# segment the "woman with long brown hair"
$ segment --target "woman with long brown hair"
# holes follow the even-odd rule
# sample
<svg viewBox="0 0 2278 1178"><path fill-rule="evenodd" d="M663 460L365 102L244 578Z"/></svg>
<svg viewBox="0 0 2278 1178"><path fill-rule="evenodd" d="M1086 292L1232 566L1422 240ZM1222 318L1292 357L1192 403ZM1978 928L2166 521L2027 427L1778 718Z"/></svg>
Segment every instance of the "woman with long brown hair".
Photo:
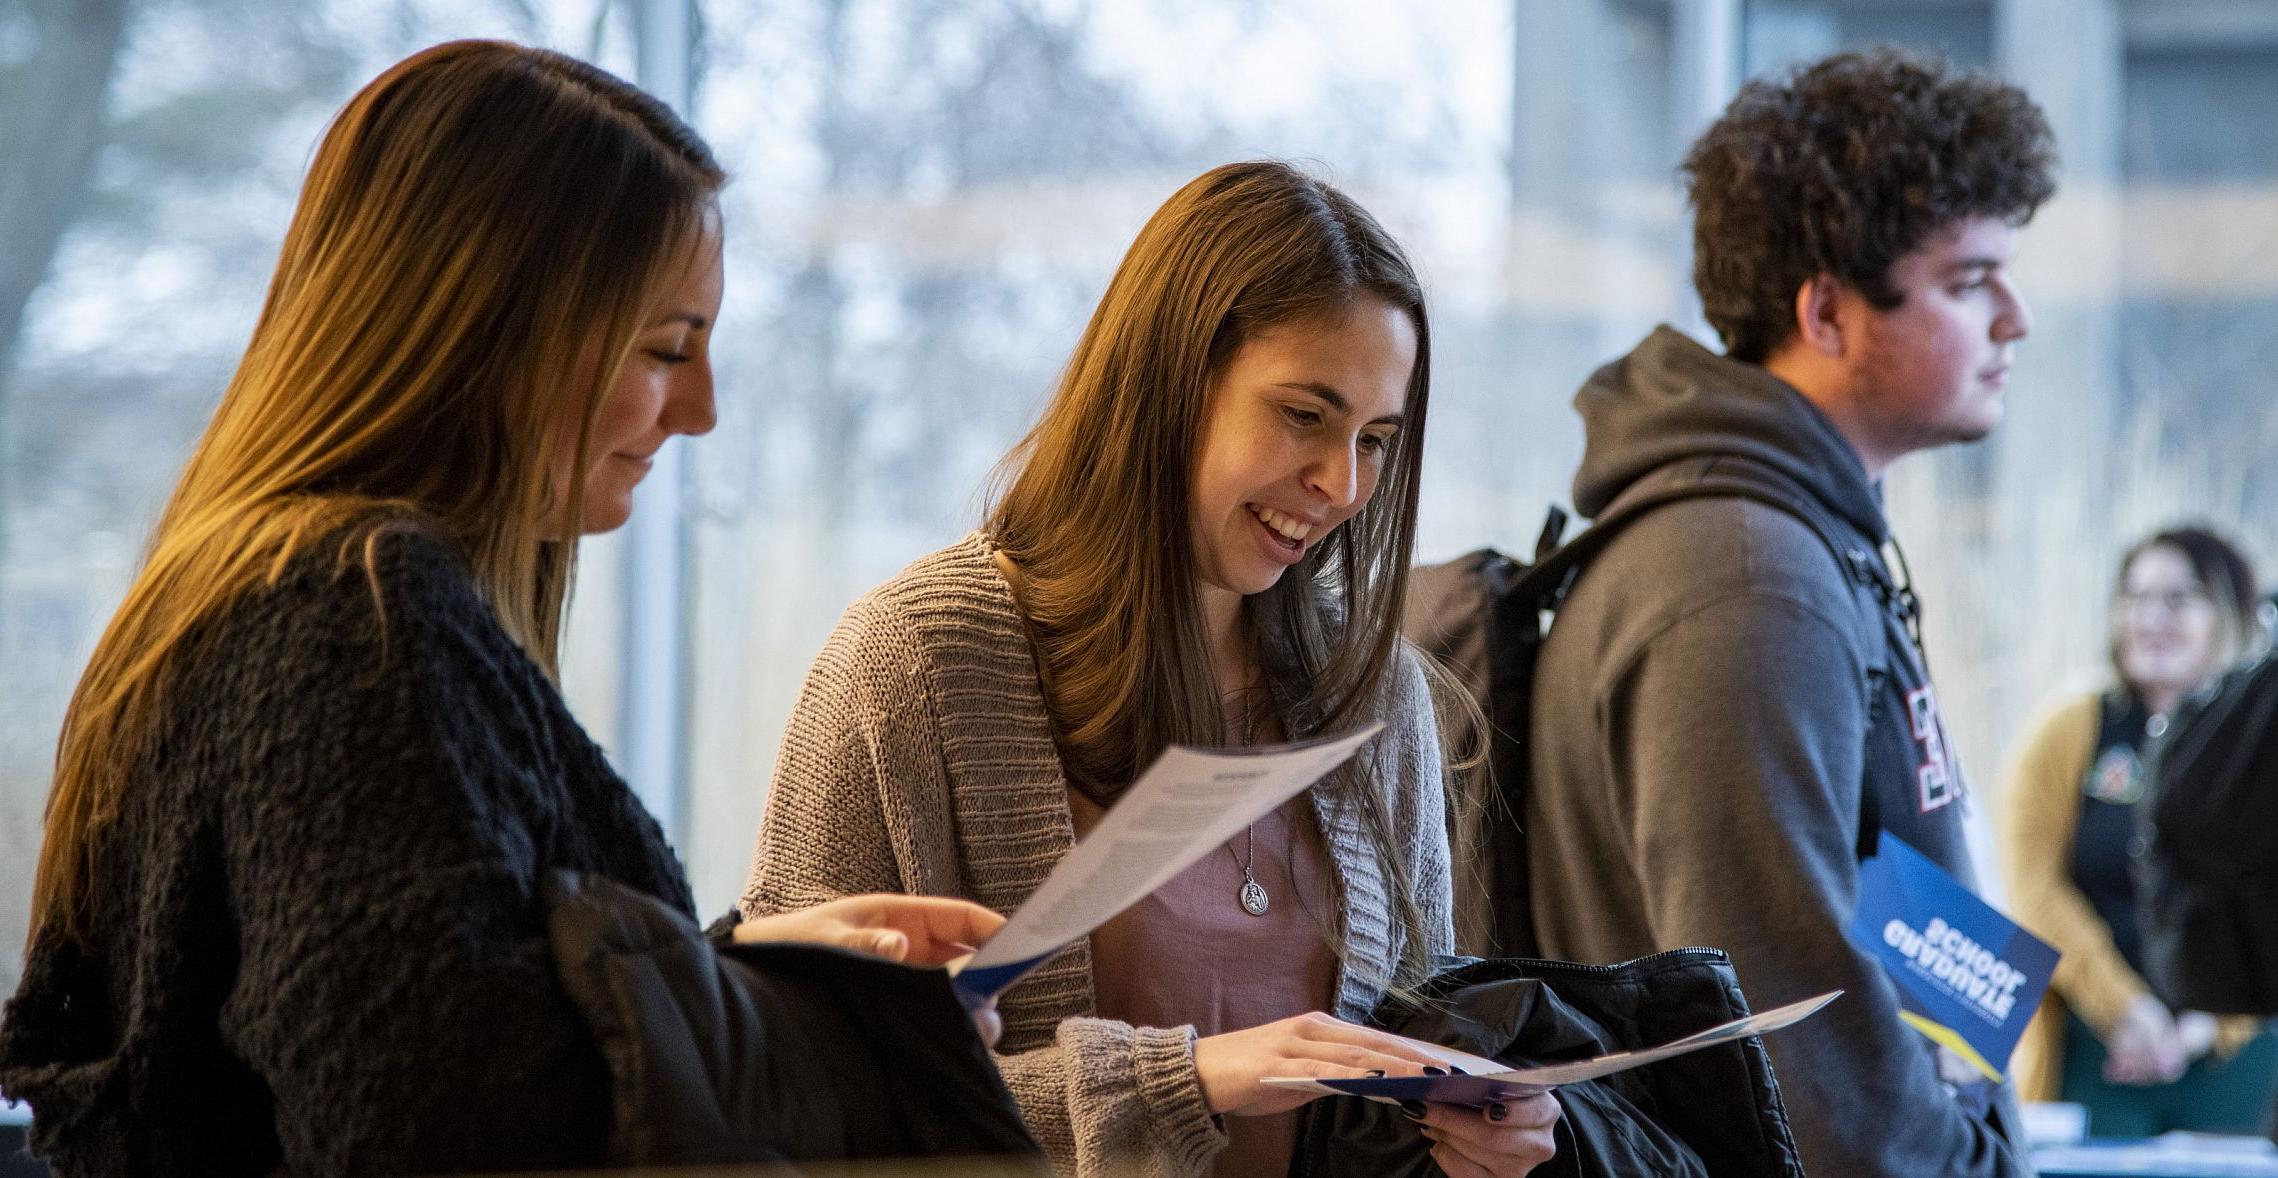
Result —
<svg viewBox="0 0 2278 1178"><path fill-rule="evenodd" d="M354 96L319 146L251 344L158 523L146 561L78 683L60 739L23 980L0 1028L0 1088L34 1108L33 1145L68 1173L393 1173L599 1164L608 1155L612 1086L601 1049L558 978L540 913L540 882L563 870L601 878L692 915L689 888L662 833L567 712L553 677L578 536L619 526L658 446L714 423L707 341L722 295L716 164L704 144L664 106L607 73L558 54L495 42L454 42L402 61ZM1002 921L968 904L863 897L807 921L743 925L736 940L811 940L933 963Z"/></svg>
<svg viewBox="0 0 2278 1178"><path fill-rule="evenodd" d="M1372 217L1337 190L1279 163L1219 167L1180 189L1141 230L1087 328L1044 417L1007 463L1009 482L981 531L916 563L850 608L815 664L785 736L743 904L747 916L790 911L857 891L961 895L1003 912L1017 906L1165 745L1246 745L1332 733L1378 719L1388 727L1361 756L1007 991L1000 1065L1031 1128L1063 1173L1264 1175L1287 1169L1301 1095L1259 1084L1267 1075L1415 1073L1433 1060L1358 1024L1389 989L1420 982L1452 940L1440 748L1422 666L1396 630L1412 542L1429 369L1429 333L1419 282L1397 246ZM1538 1097L1484 1110L1413 1106L1441 1167L1452 1175L1522 1174L1548 1155L1556 1102Z"/></svg>

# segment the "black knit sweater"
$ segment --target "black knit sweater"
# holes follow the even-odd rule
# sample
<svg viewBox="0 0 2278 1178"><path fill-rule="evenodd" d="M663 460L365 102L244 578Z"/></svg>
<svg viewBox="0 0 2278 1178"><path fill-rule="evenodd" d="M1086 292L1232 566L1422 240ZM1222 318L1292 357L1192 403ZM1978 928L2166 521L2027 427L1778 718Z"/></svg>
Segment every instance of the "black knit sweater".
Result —
<svg viewBox="0 0 2278 1178"><path fill-rule="evenodd" d="M247 597L205 632L103 843L86 936L39 938L0 1029L0 1088L34 1108L33 1145L66 1174L370 1174L567 1166L600 1161L610 1125L609 1078L596 1045L557 981L534 897L535 882L552 867L602 874L690 911L686 881L661 832L570 715L555 687L501 628L453 551L431 539L396 534L382 541L377 580L312 555L275 587Z"/></svg>

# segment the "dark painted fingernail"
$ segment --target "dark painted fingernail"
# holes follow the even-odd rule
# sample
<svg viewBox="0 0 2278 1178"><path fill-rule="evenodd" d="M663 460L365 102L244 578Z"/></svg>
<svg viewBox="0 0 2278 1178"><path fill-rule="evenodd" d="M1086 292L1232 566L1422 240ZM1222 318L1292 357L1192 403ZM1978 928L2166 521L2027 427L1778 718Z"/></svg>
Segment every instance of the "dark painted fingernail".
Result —
<svg viewBox="0 0 2278 1178"><path fill-rule="evenodd" d="M1382 1069L1373 1069L1364 1073L1364 1078L1383 1078L1387 1073Z"/></svg>
<svg viewBox="0 0 2278 1178"><path fill-rule="evenodd" d="M1509 1110L1506 1104L1499 1102L1495 1102L1486 1106L1486 1116L1490 1121L1499 1122L1506 1120L1509 1114Z"/></svg>
<svg viewBox="0 0 2278 1178"><path fill-rule="evenodd" d="M1425 1075L1432 1076L1445 1076L1449 1074L1446 1069L1430 1065L1426 1065L1421 1069Z"/></svg>
<svg viewBox="0 0 2278 1178"><path fill-rule="evenodd" d="M1469 1075L1464 1069L1450 1065L1450 1071L1455 1075L1462 1076Z"/></svg>
<svg viewBox="0 0 2278 1178"><path fill-rule="evenodd" d="M1421 1122L1425 1119L1428 1110L1422 1101L1411 1099L1405 1099L1400 1102L1400 1108L1404 1116L1413 1121Z"/></svg>

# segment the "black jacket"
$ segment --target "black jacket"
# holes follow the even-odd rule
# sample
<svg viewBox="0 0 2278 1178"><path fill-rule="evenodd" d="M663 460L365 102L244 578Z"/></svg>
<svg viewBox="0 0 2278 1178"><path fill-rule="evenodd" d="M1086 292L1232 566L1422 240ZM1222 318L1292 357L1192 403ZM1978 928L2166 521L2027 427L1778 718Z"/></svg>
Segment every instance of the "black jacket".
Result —
<svg viewBox="0 0 2278 1178"><path fill-rule="evenodd" d="M0 1023L0 1088L33 1106L32 1146L67 1174L381 1174L574 1168L606 1161L613 1127L611 1076L593 1033L558 977L538 891L559 870L608 881L686 918L693 906L681 869L660 830L570 715L553 684L503 630L452 549L423 535L393 534L381 541L375 578L314 553L204 627L106 836L84 937L44 934L30 947L20 988ZM811 1157L834 1143L783 1124L785 1154Z"/></svg>
<svg viewBox="0 0 2278 1178"><path fill-rule="evenodd" d="M1724 954L1711 949L1681 949L1622 964L1601 966L1523 959L1489 959L1442 971L1410 998L1389 997L1370 1020L1382 1029L1519 1066L1577 1059L1658 1045L1751 1013ZM1563 1114L1556 1128L1557 1155L1533 1172L1533 1178L1800 1178L1803 1173L1768 1056L1758 1040L1748 1038L1556 1090ZM1308 1105L1290 1178L1426 1178L1439 1174L1428 1155L1430 1143L1391 1105L1333 1096Z"/></svg>
<svg viewBox="0 0 2278 1178"><path fill-rule="evenodd" d="M993 1158L958 1172L1043 1175L1043 1159L943 971L914 969L823 947L794 944L727 945L730 920L718 923L709 942L682 911L604 878L559 871L542 888L547 924L564 984L598 1039L614 1080L612 1165L643 1166L910 1157Z"/></svg>

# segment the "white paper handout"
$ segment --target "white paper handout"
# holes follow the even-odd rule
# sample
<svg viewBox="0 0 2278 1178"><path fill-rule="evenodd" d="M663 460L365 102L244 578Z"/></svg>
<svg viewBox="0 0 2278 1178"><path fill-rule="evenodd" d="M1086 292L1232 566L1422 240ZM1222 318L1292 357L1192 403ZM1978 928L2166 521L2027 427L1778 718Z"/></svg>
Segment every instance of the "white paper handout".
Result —
<svg viewBox="0 0 2278 1178"><path fill-rule="evenodd" d="M1324 1079L1281 1077L1263 1079L1264 1084L1323 1093L1357 1095L1390 1102L1408 1099L1473 1106L1535 1094L1562 1085L1598 1078L1719 1044L1778 1030L1813 1014L1843 993L1836 991L1717 1025L1662 1045L1579 1060L1513 1069L1501 1063L1412 1039L1408 1044L1441 1058L1451 1069L1460 1069L1455 1075Z"/></svg>
<svg viewBox="0 0 2278 1178"><path fill-rule="evenodd" d="M1069 943L1083 937L1339 765L1384 726L1376 722L1341 737L1299 743L1218 750L1171 746L1149 767L986 945L952 967L955 989L969 1006L986 1002Z"/></svg>

